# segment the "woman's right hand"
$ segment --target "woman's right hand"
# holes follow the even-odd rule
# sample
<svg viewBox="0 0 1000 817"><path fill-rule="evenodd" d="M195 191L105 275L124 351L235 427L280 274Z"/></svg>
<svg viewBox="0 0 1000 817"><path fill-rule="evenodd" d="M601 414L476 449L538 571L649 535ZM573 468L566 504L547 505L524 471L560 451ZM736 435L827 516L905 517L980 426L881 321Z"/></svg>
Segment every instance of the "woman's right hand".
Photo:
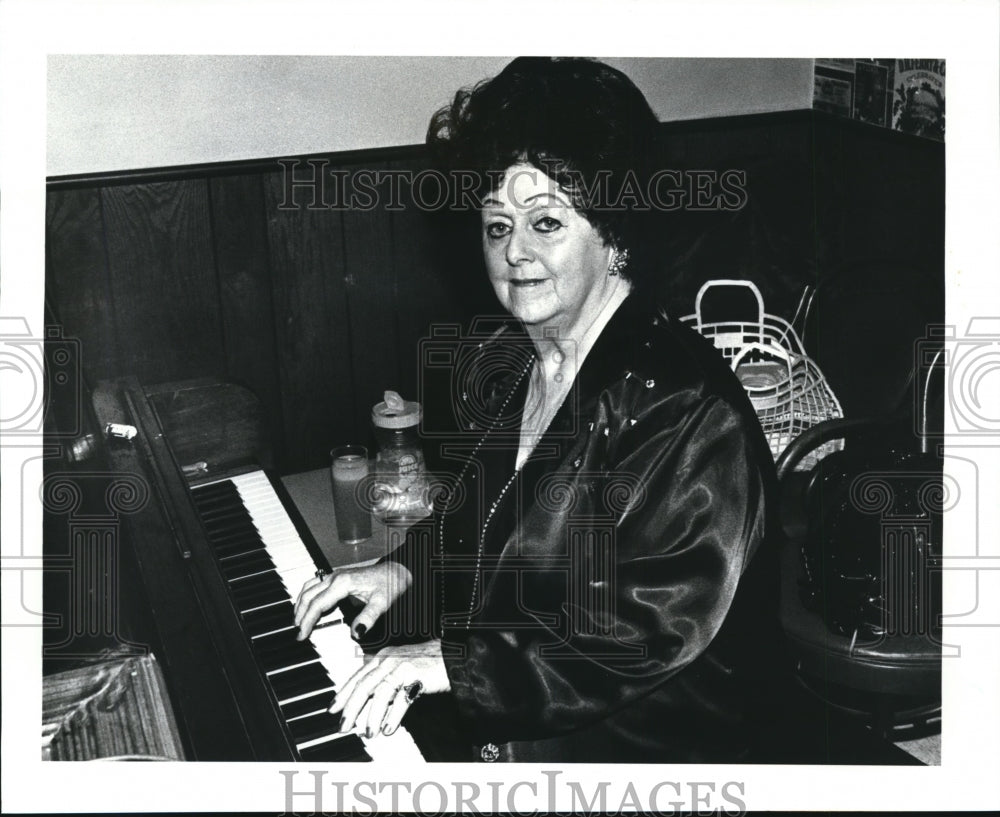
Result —
<svg viewBox="0 0 1000 817"><path fill-rule="evenodd" d="M295 624L299 629L298 640L306 639L321 616L347 597L352 596L366 604L357 615L351 627L356 637L361 637L389 607L412 584L412 575L406 567L395 562L386 561L365 567L341 570L322 578L312 578L303 586L295 605Z"/></svg>

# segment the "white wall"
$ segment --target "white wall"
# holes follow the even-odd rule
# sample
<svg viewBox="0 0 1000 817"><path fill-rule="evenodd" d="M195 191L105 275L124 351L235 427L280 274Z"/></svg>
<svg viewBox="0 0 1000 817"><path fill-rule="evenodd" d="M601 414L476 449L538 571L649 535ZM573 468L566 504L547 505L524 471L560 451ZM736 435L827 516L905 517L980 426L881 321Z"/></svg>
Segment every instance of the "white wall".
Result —
<svg viewBox="0 0 1000 817"><path fill-rule="evenodd" d="M53 55L48 59L47 96L47 174L57 175L348 150L421 143L430 114L447 101L456 89L497 73L510 60L492 57L429 57ZM645 94L662 121L812 107L812 59L683 59L613 58L606 61L625 71Z"/></svg>

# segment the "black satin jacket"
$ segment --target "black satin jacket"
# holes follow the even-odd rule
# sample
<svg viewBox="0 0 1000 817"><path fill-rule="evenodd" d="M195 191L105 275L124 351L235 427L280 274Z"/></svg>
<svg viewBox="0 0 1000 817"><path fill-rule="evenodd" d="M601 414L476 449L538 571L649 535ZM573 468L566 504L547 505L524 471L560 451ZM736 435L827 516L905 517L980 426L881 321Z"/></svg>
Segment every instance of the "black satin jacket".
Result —
<svg viewBox="0 0 1000 817"><path fill-rule="evenodd" d="M732 762L753 760L754 739L769 717L763 694L780 657L777 618L777 565L766 515L771 506L773 461L746 394L719 354L702 338L633 295L615 313L585 360L568 398L519 474L515 468L519 421L528 382L520 365L499 366L505 374L491 385L482 411L461 415L462 433L440 450L461 476L447 509L437 516L433 559L417 558L412 542L389 557L405 562L417 577L413 587L432 598L454 699L470 742L470 759L546 762ZM529 350L526 338L505 332L491 342ZM480 350L483 361L491 360L488 345Z"/></svg>

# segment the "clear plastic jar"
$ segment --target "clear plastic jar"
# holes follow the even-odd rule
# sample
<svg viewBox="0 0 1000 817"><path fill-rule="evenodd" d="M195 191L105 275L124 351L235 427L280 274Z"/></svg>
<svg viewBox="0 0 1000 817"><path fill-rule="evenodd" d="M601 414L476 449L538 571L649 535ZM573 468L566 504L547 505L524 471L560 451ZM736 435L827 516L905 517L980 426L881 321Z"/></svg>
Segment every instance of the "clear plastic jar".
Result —
<svg viewBox="0 0 1000 817"><path fill-rule="evenodd" d="M419 431L421 408L419 402L405 401L395 392L386 390L384 401L372 407L372 423L379 448L376 459L373 512L381 520L391 523L411 523L428 516L428 485Z"/></svg>

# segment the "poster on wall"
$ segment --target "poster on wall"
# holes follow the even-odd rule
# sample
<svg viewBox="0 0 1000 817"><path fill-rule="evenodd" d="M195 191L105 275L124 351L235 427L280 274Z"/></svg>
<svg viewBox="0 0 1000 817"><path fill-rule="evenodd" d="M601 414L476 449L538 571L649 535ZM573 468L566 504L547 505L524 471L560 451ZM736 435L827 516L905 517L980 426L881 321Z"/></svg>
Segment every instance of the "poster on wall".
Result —
<svg viewBox="0 0 1000 817"><path fill-rule="evenodd" d="M891 117L890 96L892 84L893 60L857 60L855 67L853 118L863 122L884 126L888 126Z"/></svg>
<svg viewBox="0 0 1000 817"><path fill-rule="evenodd" d="M892 128L907 133L943 141L945 129L945 60L935 59L896 59L892 113Z"/></svg>
<svg viewBox="0 0 1000 817"><path fill-rule="evenodd" d="M834 114L850 117L852 113L854 75L853 70L848 71L841 67L828 67L822 63L841 63L854 61L830 60L817 60L814 75L814 108Z"/></svg>
<svg viewBox="0 0 1000 817"><path fill-rule="evenodd" d="M945 125L945 59L868 59L816 58L814 66L814 109L820 110L914 135L943 141Z"/></svg>

